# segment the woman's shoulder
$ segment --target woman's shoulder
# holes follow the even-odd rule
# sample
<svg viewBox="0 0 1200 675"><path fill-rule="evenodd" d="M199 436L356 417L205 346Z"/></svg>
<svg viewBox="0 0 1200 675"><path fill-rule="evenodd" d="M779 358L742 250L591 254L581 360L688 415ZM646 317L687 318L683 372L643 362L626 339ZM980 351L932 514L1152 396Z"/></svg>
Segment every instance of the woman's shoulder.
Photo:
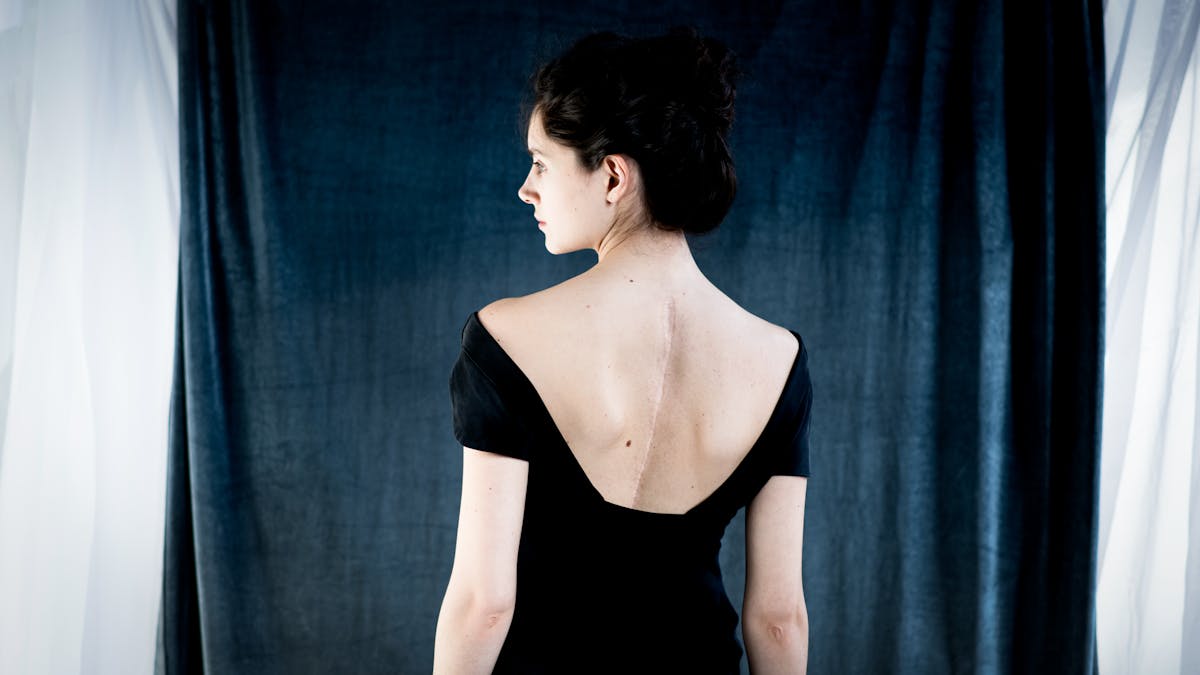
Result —
<svg viewBox="0 0 1200 675"><path fill-rule="evenodd" d="M750 351L758 353L795 353L797 343L803 346L798 333L791 326L775 323L759 315L744 307L714 286L712 299L707 306L711 324L723 327L729 343L737 345L750 347Z"/></svg>
<svg viewBox="0 0 1200 675"><path fill-rule="evenodd" d="M525 330L542 328L545 323L561 323L564 319L573 315L572 309L589 307L589 298L596 297L600 290L593 280L584 275L579 275L549 287L524 295L498 298L477 310L479 321L499 340L500 336L513 334Z"/></svg>
<svg viewBox="0 0 1200 675"><path fill-rule="evenodd" d="M661 297L645 303L614 296L610 286L582 275L530 294L496 299L478 310L479 321L500 345L512 354L522 354L531 359L538 353L569 351L562 344L588 336L606 335L612 326L632 327L640 323L640 314L651 314L646 308L664 303ZM689 295L675 299L677 326L710 337L704 341L709 348L755 360L750 354L758 354L777 364L782 359L790 363L805 346L800 332L789 325L775 323L743 307L715 286L702 289L692 289ZM618 333L627 331L617 328L612 330Z"/></svg>
<svg viewBox="0 0 1200 675"><path fill-rule="evenodd" d="M507 346L509 335L520 334L519 327L536 328L538 320L546 312L538 306L544 304L531 300L531 296L514 296L495 299L477 310L476 314L479 322L495 341L503 347Z"/></svg>

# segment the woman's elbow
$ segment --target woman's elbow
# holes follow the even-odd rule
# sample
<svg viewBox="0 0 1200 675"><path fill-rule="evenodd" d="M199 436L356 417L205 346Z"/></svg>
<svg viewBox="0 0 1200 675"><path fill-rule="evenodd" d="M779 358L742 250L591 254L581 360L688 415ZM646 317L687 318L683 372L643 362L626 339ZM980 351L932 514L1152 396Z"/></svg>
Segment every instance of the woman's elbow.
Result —
<svg viewBox="0 0 1200 675"><path fill-rule="evenodd" d="M450 592L446 596L457 595L462 599L457 603L460 608L460 616L466 620L476 624L481 624L485 628L492 628L511 619L515 608L515 594L490 592L482 589L467 589L457 593Z"/></svg>
<svg viewBox="0 0 1200 675"><path fill-rule="evenodd" d="M506 631L513 617L515 606L510 603L494 603L481 608L477 611L476 616L480 618L484 628L490 631L500 628Z"/></svg>
<svg viewBox="0 0 1200 675"><path fill-rule="evenodd" d="M443 598L443 606L452 607L455 614L476 617L487 617L511 615L515 607L516 594L515 581L503 584L504 580L475 578L471 576L452 573Z"/></svg>
<svg viewBox="0 0 1200 675"><path fill-rule="evenodd" d="M471 613L477 616L491 617L511 615L515 608L515 593L501 593L477 590L469 593L471 599L469 604Z"/></svg>
<svg viewBox="0 0 1200 675"><path fill-rule="evenodd" d="M755 675L772 675L776 674L799 675L807 672L808 649L808 620L807 609L802 603L786 609L782 608L758 613L748 612L743 618L743 634L751 672Z"/></svg>
<svg viewBox="0 0 1200 675"><path fill-rule="evenodd" d="M744 617L745 628L770 639L774 644L789 645L799 640L807 644L808 629L809 625L806 604L800 603L790 608L752 614Z"/></svg>
<svg viewBox="0 0 1200 675"><path fill-rule="evenodd" d="M434 671L435 675L491 672L510 627L514 613L514 605L503 597L490 596L482 593L450 592L444 598L435 633Z"/></svg>

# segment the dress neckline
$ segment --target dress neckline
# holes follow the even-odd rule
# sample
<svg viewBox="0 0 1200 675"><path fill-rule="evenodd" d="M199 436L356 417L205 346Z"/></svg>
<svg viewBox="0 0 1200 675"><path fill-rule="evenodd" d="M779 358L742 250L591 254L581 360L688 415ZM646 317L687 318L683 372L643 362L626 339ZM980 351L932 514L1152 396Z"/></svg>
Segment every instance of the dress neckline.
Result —
<svg viewBox="0 0 1200 675"><path fill-rule="evenodd" d="M593 496L605 505L618 511L641 515L650 518L677 519L691 517L708 507L744 473L762 446L772 436L783 415L783 403L788 399L804 349L803 341L797 332L788 328L798 343L797 353L793 359L782 388L766 423L749 450L725 479L707 496L683 513L658 512L632 508L608 501L591 481L561 432L533 383L479 319L477 310L471 313L468 322L478 328L478 333L485 337L487 342L519 378L537 404L539 411L566 451L572 465Z"/></svg>

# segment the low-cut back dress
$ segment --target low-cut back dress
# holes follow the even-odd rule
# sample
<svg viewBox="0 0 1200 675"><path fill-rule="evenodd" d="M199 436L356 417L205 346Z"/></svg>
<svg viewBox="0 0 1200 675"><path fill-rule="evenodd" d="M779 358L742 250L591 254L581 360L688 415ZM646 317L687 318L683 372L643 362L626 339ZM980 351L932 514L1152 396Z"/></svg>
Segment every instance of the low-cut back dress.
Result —
<svg viewBox="0 0 1200 675"><path fill-rule="evenodd" d="M493 672L532 675L544 673L739 673L743 650L737 634L738 615L726 594L718 558L724 531L736 512L748 504L772 475L809 476L809 417L813 398L805 345L799 334L790 329L800 345L775 407L753 447L723 483L687 513L674 514L643 511L608 502L592 484L559 431L534 386L481 323L477 311L469 314L461 333L461 347L449 380L454 436L463 446L517 458L529 462L526 498L518 553L516 597L513 619Z"/></svg>

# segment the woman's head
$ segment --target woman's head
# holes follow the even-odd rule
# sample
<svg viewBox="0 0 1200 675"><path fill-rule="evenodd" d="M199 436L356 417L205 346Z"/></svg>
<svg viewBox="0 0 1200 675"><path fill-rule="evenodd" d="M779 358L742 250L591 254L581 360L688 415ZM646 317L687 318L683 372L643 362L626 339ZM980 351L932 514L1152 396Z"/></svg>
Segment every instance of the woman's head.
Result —
<svg viewBox="0 0 1200 675"><path fill-rule="evenodd" d="M736 177L727 138L733 119L736 79L740 74L735 54L717 39L702 37L690 28L676 28L661 37L633 38L606 32L588 34L538 70L531 79L531 96L522 111L534 163L518 195L535 207L535 214L549 229L565 224L586 239L616 222L695 234L708 233L721 224L736 194Z"/></svg>

